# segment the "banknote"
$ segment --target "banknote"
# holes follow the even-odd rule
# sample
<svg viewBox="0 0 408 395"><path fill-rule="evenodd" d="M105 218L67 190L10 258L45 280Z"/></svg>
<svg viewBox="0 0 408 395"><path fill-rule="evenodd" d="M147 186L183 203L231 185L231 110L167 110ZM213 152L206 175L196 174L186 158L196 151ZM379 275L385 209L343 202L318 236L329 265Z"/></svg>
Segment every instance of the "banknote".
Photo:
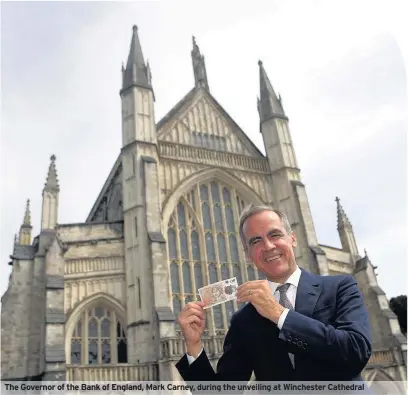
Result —
<svg viewBox="0 0 408 395"><path fill-rule="evenodd" d="M236 299L236 293L238 285L236 277L224 280L223 280L198 289L199 294L202 301L206 303L205 309L209 308L222 303L232 300Z"/></svg>

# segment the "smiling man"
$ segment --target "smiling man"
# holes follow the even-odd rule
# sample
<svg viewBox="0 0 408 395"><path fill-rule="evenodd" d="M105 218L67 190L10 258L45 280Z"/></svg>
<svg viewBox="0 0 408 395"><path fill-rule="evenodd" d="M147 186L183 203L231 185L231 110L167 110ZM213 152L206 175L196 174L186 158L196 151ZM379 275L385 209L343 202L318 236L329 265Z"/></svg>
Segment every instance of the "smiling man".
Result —
<svg viewBox="0 0 408 395"><path fill-rule="evenodd" d="M267 280L251 281L241 285L237 292L238 302L248 302L244 307L234 314L224 344L224 352L219 361L215 373L202 346L201 337L205 327L205 315L202 302L190 302L181 311L178 319L186 342L187 352L176 366L185 381L248 381L253 373L258 381L362 381L361 373L370 358L371 350L368 314L356 281L351 275L318 276L299 268L296 262L294 251L296 238L285 215L267 206L253 206L243 213L240 220L240 235L247 256L266 276Z"/></svg>

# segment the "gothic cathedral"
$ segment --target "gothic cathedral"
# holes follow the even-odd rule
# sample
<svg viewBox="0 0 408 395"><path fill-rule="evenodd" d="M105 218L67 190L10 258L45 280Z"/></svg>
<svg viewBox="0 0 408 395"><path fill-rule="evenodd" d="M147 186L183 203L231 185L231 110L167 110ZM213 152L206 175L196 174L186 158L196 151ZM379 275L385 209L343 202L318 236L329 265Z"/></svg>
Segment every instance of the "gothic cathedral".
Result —
<svg viewBox="0 0 408 395"><path fill-rule="evenodd" d="M363 376L368 381L406 381L406 337L401 334L396 316L390 311L386 295L377 283L375 269L367 255L360 256L351 224L337 198L337 215L341 249L319 244L289 129L288 118L260 61L259 65L260 91L258 110L266 155L262 154L211 94L204 59L194 39L191 53L195 85L164 118L156 123L154 107L155 102L149 65L144 60L137 27L134 27L127 64L122 70L123 79L120 94L122 106L122 149L85 223L63 224L58 222L59 183L57 178L56 157L52 156L43 193L41 232L32 240L29 200L11 258L12 271L7 290L2 298L2 339L1 364L3 380L127 380L180 380L174 365L186 351L176 321L177 314L186 303L197 298L197 289L206 284L236 276L239 283L262 278L262 273L246 261L240 242L238 228L240 212L249 204L267 204L286 212L297 237L296 258L299 266L320 275L352 274L360 284L370 316L373 354ZM222 352L223 341L231 316L240 306L233 301L211 308L208 316L204 342L207 353L215 365Z"/></svg>

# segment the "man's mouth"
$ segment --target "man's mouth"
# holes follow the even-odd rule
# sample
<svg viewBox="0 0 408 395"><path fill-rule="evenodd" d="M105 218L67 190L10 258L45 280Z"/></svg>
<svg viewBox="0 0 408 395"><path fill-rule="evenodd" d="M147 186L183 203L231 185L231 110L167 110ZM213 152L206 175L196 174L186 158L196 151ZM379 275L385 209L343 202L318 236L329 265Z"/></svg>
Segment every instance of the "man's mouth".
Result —
<svg viewBox="0 0 408 395"><path fill-rule="evenodd" d="M267 257L266 256L265 261L268 262L272 262L277 260L282 257L282 254L278 254L273 256Z"/></svg>

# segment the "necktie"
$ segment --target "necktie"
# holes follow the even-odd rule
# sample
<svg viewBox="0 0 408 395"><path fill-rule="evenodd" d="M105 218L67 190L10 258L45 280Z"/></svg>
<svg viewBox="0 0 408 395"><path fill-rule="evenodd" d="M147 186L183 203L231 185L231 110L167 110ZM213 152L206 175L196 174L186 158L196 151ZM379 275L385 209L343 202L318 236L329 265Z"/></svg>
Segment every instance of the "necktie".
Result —
<svg viewBox="0 0 408 395"><path fill-rule="evenodd" d="M287 296L287 291L291 284L287 283L284 284L277 287L277 291L279 291L280 295L279 304L286 308L293 310L293 306ZM292 353L288 353L290 359L293 367L295 367L294 355Z"/></svg>
<svg viewBox="0 0 408 395"><path fill-rule="evenodd" d="M290 284L288 283L284 283L286 284L280 285L281 286L277 287L277 291L279 291L280 295L279 303L284 307L289 309L293 310L293 306L287 296L287 291L290 286Z"/></svg>

